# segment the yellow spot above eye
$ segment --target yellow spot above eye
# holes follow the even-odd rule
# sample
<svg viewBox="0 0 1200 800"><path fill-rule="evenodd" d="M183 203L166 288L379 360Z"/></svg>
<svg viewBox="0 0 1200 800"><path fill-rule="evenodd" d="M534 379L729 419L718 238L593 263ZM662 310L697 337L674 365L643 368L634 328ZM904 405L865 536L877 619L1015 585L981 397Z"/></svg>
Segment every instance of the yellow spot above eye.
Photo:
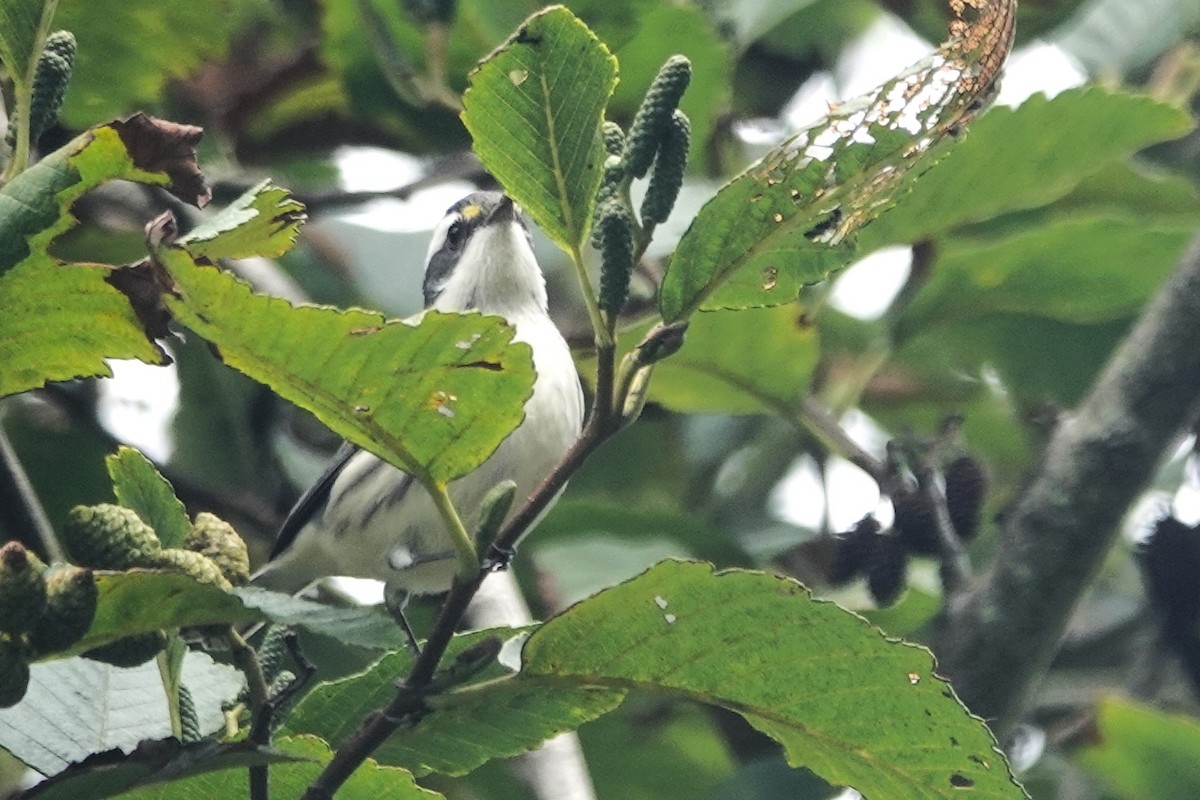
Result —
<svg viewBox="0 0 1200 800"><path fill-rule="evenodd" d="M482 209L479 205L473 204L469 204L462 209L460 213L464 220L471 220L481 215L482 213Z"/></svg>

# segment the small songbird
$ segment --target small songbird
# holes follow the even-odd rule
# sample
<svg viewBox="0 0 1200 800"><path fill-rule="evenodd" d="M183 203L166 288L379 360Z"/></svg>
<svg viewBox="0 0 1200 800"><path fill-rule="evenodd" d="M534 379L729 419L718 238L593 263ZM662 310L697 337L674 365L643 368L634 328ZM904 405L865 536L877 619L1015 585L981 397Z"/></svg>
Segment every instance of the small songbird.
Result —
<svg viewBox="0 0 1200 800"><path fill-rule="evenodd" d="M545 282L534 253L528 224L513 200L498 192L474 192L453 205L434 231L427 258L423 289L426 309L448 312L476 311L505 318L515 329L514 340L530 345L537 378L522 422L480 467L449 485L451 496L468 530L473 530L481 501L492 486L508 478L516 483L516 507L550 472L580 435L584 409L579 378L567 344L548 315ZM429 495L411 476L359 448L345 443L324 473L296 504L283 524L269 562L252 578L256 586L296 593L322 576L351 576L384 580L390 605L399 610L408 594L434 594L449 590L457 568L455 548Z"/></svg>

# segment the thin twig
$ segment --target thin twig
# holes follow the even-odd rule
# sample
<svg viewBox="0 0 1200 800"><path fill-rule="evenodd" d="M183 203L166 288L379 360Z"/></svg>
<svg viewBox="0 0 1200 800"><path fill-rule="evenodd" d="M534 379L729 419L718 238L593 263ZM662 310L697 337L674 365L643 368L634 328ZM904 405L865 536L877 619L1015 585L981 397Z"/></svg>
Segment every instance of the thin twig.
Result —
<svg viewBox="0 0 1200 800"><path fill-rule="evenodd" d="M844 458L864 471L887 493L891 494L890 489L897 488L895 478L884 462L865 450L850 438L830 411L823 406L813 395L807 395L802 400L795 414L797 422L819 440L819 442L831 452Z"/></svg>
<svg viewBox="0 0 1200 800"><path fill-rule="evenodd" d="M54 561L66 561L65 553L55 534L43 507L5 431L0 425L0 478L11 491L23 524L34 532L42 546L45 556Z"/></svg>

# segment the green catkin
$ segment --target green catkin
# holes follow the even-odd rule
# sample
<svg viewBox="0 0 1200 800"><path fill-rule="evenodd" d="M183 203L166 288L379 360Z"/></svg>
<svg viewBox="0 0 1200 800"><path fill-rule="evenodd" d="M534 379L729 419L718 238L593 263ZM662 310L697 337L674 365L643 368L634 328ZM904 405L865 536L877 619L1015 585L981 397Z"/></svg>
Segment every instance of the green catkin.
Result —
<svg viewBox="0 0 1200 800"><path fill-rule="evenodd" d="M66 546L74 561L86 567L121 570L149 566L161 550L161 544L152 528L145 524L133 510L110 504L72 508L63 531Z"/></svg>
<svg viewBox="0 0 1200 800"><path fill-rule="evenodd" d="M608 156L615 156L619 157L623 154L626 143L626 138L624 132L619 125L611 121L604 121L602 128L602 133L605 151Z"/></svg>
<svg viewBox="0 0 1200 800"><path fill-rule="evenodd" d="M630 126L625 148L624 161L629 174L635 178L643 178L650 168L675 111L690 81L691 73L691 63L685 56L677 55L667 60L652 83Z"/></svg>
<svg viewBox="0 0 1200 800"><path fill-rule="evenodd" d="M678 197L686 168L691 135L690 122L685 114L677 109L673 114L654 161L653 172L641 208L641 216L644 225L648 222L661 223L667 220Z"/></svg>
<svg viewBox="0 0 1200 800"><path fill-rule="evenodd" d="M233 587L215 562L206 556L190 550L176 549L165 549L158 552L152 562L143 565L149 567L172 570L184 573L199 582L216 586L228 592Z"/></svg>
<svg viewBox="0 0 1200 800"><path fill-rule="evenodd" d="M91 570L70 565L56 564L50 567L45 574L47 593L46 609L29 635L29 642L37 653L46 654L61 651L75 644L89 629L98 605L98 588Z"/></svg>
<svg viewBox="0 0 1200 800"><path fill-rule="evenodd" d="M75 37L68 31L56 31L48 36L38 62L32 92L29 130L31 142L36 142L43 132L56 121L70 80L76 51ZM16 114L10 117L6 140L10 147L14 145L16 137Z"/></svg>
<svg viewBox="0 0 1200 800"><path fill-rule="evenodd" d="M633 231L630 211L616 198L605 201L601 208L597 228L601 244L600 296L599 301L600 308L612 315L619 313L626 303L633 264Z"/></svg>
<svg viewBox="0 0 1200 800"><path fill-rule="evenodd" d="M617 199L620 193L621 184L624 178L624 165L619 155L609 155L604 165L602 180L596 195L596 202L593 214L593 225L590 238L591 245L599 250L602 246L602 235L600 229L600 223L603 211L608 201Z"/></svg>
<svg viewBox="0 0 1200 800"><path fill-rule="evenodd" d="M257 652L260 668L266 681L273 681L280 672L282 667L284 658L288 654L288 650L285 638L288 631L287 626L271 624L266 629L261 643Z"/></svg>
<svg viewBox="0 0 1200 800"><path fill-rule="evenodd" d="M45 567L36 556L17 541L10 541L0 548L0 632L16 635L29 632L35 625L45 610L47 601L47 591L43 572Z"/></svg>
<svg viewBox="0 0 1200 800"><path fill-rule="evenodd" d="M179 686L179 711L181 727L181 742L187 743L200 741L203 737L200 727L199 719L193 698L186 686Z"/></svg>
<svg viewBox="0 0 1200 800"><path fill-rule="evenodd" d="M210 513L202 512L196 516L192 527L183 544L184 549L203 555L213 561L231 584L239 586L249 583L249 559L246 544L231 525Z"/></svg>

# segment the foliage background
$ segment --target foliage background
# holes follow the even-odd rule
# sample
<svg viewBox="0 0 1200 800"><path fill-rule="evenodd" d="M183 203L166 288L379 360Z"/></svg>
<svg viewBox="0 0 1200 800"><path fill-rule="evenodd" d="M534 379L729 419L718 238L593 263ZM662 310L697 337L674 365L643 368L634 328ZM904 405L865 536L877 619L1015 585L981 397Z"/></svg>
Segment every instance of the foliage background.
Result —
<svg viewBox="0 0 1200 800"><path fill-rule="evenodd" d="M947 413L966 414L965 443L992 473L988 521L1018 492L1057 409L1072 407L1177 260L1197 226L1197 139L1178 118L1149 100L1085 91L988 113L948 162L923 181L904 206L864 233L864 249L918 243L918 266L929 273L914 295L877 320L841 312L826 287L806 291L803 306L813 323L796 326L797 310L751 311L699 319L690 349L656 378L656 398L641 421L592 459L522 553L518 574L541 616L670 555L783 570L847 606L865 611L891 634L918 639L938 605L934 564L916 563L900 605L876 612L861 585L835 591L824 582L833 531L876 505L875 495L780 410L804 390L855 411L853 431L878 450L883 432L931 434ZM416 309L428 226L481 175L454 105L471 67L540 3L462 0L446 33L443 65L428 56L431 4L327 0L220 0L203 6L92 0L61 5L55 26L75 31L81 51L60 126L41 140L47 151L88 125L139 110L206 128L200 155L220 205L267 175L298 193L313 219L300 246L280 260L238 266L257 285L288 296L404 314ZM692 174L674 217L685 222L708 194L788 128L785 106L797 88L839 76L845 53L886 16L934 42L944 37L944 4L935 0L735 0L685 4L640 0L606 3L566 3L615 50L622 76L609 114L626 123L664 57L685 52L696 68L684 105L694 124ZM1018 760L1034 797L1192 796L1199 786L1162 754L1195 754L1193 723L1103 700L1112 691L1191 715L1197 701L1158 639L1130 545L1147 517L1135 513L1070 630L1021 732L1034 757ZM200 341L175 342L177 401L158 460L191 510L214 509L264 549L290 504L337 442L314 421L215 361ZM775 747L730 715L664 700L637 698L580 731L600 797L825 797L832 791L801 771L786 771ZM1193 104L1198 59L1188 40L1200 22L1200 5L1190 0L1048 0L1021 6L1018 47L1047 40L1067 52L1094 82ZM123 398L103 381L61 385L5 403L2 420L56 526L71 506L109 496L103 458L129 430L114 425L123 404L161 409L161 395ZM118 185L94 194L78 208L85 224L57 244L59 255L122 264L142 251L142 227L164 198ZM582 353L591 337L565 265L543 240L556 317ZM396 189L365 194L338 189L339 166L365 148L400 175ZM1144 503L1160 509L1195 492L1192 457L1185 442ZM442 789L455 796L521 796L502 764L494 763ZM326 678L365 663L311 642ZM650 260L629 317L645 309L661 263ZM988 523L970 553L982 568L994 548L998 525ZM21 537L23 530L0 501L0 538ZM1153 754L1142 760L1112 756L1124 740ZM732 366L745 369L750 388L726 379ZM670 252L670 224L651 256Z"/></svg>

